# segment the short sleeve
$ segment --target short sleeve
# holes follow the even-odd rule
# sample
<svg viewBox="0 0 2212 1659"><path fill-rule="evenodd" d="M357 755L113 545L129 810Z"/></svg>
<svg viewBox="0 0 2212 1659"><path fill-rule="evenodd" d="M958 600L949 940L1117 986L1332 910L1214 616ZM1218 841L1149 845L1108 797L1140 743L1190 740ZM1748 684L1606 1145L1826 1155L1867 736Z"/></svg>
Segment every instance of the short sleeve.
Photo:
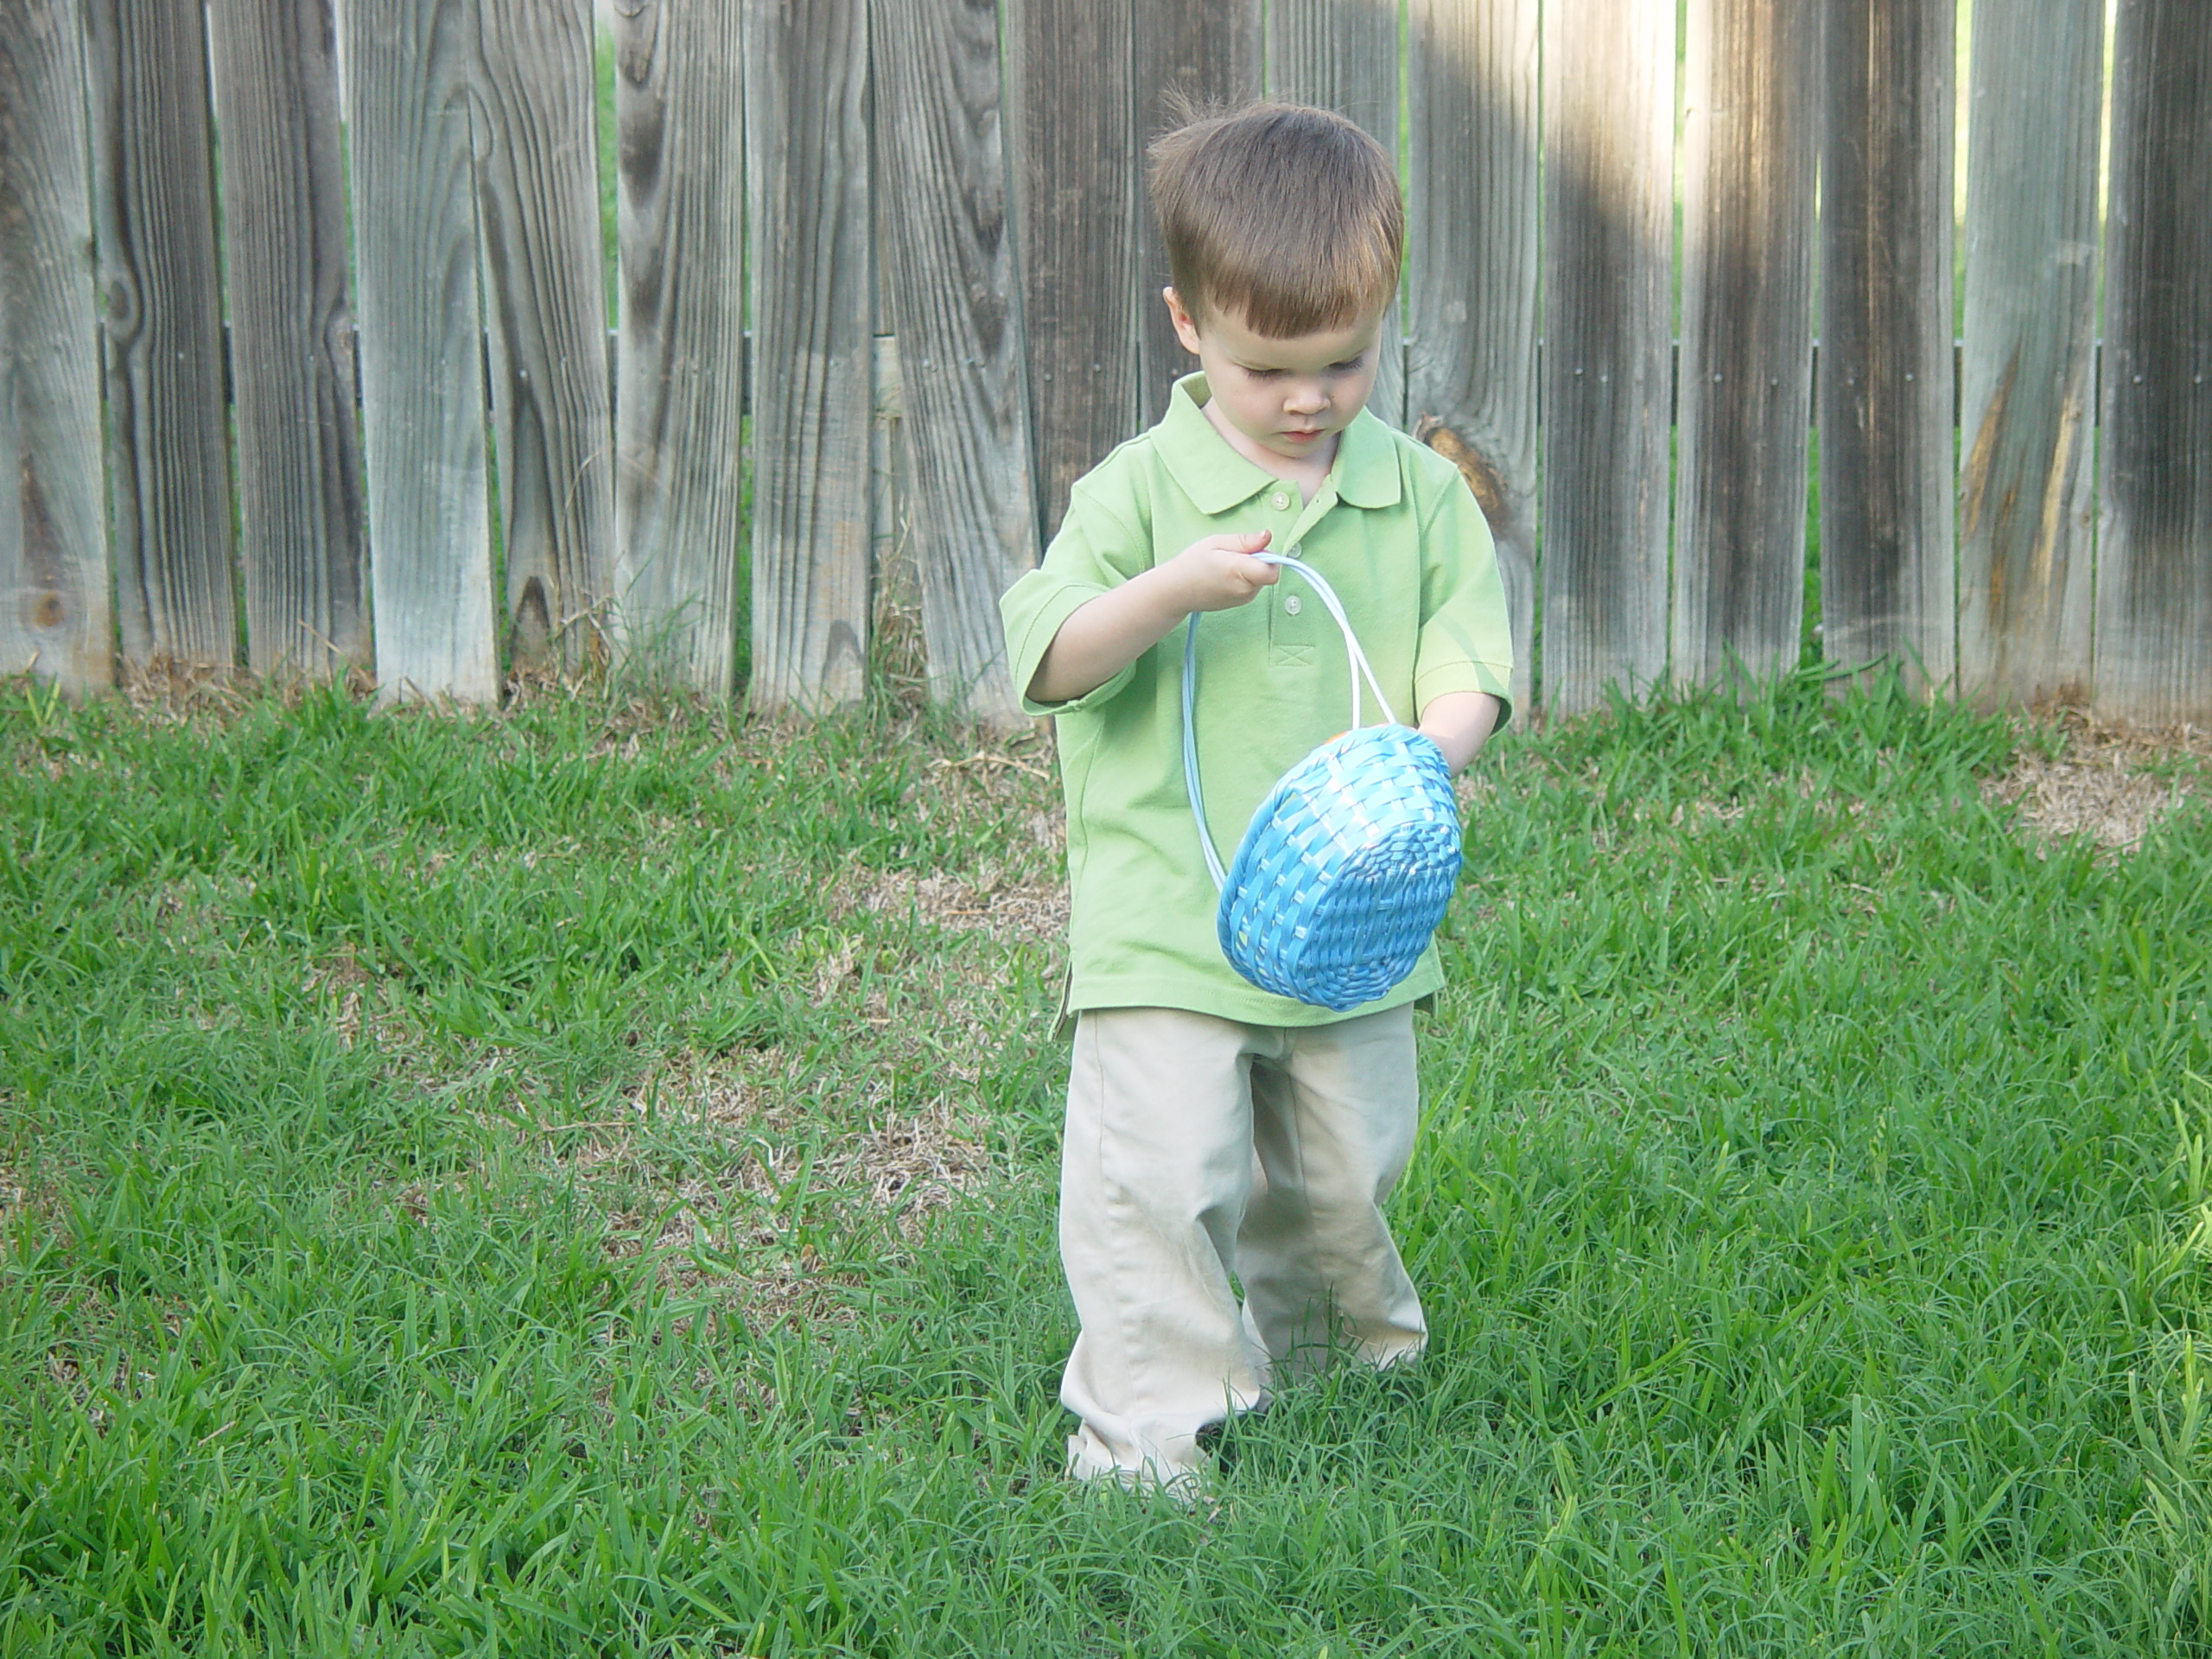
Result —
<svg viewBox="0 0 2212 1659"><path fill-rule="evenodd" d="M1491 533L1485 518L1457 468L1442 461L1445 478L1424 477L1418 485L1426 499L1421 522L1422 620L1416 651L1414 698L1418 710L1441 696L1465 691L1489 692L1503 704L1497 725L1501 729L1511 718L1510 689L1513 664L1511 631Z"/></svg>
<svg viewBox="0 0 2212 1659"><path fill-rule="evenodd" d="M1010 675L1025 714L1052 716L1080 711L1110 700L1128 684L1135 671L1134 664L1079 698L1043 703L1027 696L1027 688L1059 629L1077 610L1151 564L1149 543L1107 499L1109 491L1095 483L1106 467L1076 485L1066 516L1039 568L1026 574L1000 598Z"/></svg>

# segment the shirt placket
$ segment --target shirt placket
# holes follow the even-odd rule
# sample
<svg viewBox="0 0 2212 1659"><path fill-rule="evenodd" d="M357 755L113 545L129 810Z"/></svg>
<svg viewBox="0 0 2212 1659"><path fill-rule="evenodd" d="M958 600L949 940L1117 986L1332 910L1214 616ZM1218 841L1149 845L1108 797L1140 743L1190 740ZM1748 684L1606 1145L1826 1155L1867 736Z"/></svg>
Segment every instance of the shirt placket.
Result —
<svg viewBox="0 0 2212 1659"><path fill-rule="evenodd" d="M1298 572L1284 571L1265 601L1268 606L1270 661L1273 666L1294 670L1319 670L1323 664L1322 647L1336 631L1318 596ZM1284 488L1270 492L1265 500L1270 513L1271 549L1305 562L1306 539L1337 501L1333 490L1325 486L1311 501L1300 504L1296 490Z"/></svg>

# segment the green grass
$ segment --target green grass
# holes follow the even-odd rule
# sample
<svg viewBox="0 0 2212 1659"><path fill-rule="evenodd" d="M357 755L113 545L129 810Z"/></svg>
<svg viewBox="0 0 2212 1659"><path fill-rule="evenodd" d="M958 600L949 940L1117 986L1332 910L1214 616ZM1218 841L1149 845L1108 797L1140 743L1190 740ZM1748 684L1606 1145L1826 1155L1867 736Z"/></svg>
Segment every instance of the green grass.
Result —
<svg viewBox="0 0 2212 1659"><path fill-rule="evenodd" d="M2034 846L1977 789L2032 732L1877 692L1835 699L1808 675L1745 710L1688 696L1495 746L1471 786L1470 880L1447 927L1452 982L1423 1039L1428 1126L1394 1211L1435 1330L1417 1371L1313 1383L1235 1431L1216 1501L1197 1513L1064 1484L1055 1372L1071 1330L1052 1243L1058 1089L1049 944L1013 925L1051 893L1047 756L880 715L789 734L680 702L538 694L497 719L383 714L323 693L174 718L0 692L0 1654L1445 1655L2190 1654L2212 1648L2212 1432L2203 1385L2212 1172L2212 841L2201 808L2170 818L2127 858Z"/></svg>

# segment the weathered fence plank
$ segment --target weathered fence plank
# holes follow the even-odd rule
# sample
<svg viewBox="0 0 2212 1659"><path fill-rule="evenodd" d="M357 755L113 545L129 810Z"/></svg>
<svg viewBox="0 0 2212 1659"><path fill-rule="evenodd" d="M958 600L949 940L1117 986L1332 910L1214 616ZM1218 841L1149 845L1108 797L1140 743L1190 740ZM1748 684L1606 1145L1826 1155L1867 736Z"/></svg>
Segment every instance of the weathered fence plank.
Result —
<svg viewBox="0 0 2212 1659"><path fill-rule="evenodd" d="M1919 687L1948 689L1954 677L1956 594L1954 559L1952 289L1955 10L1949 0L1830 0L1826 10L1826 133L1821 178L1821 372L1819 386L1821 598L1824 655L1852 667L1886 659Z"/></svg>
<svg viewBox="0 0 2212 1659"><path fill-rule="evenodd" d="M237 449L239 532L248 666L257 674L328 678L371 664L359 435L346 283L346 216L331 0L232 0L208 11L219 128Z"/></svg>
<svg viewBox="0 0 2212 1659"><path fill-rule="evenodd" d="M1264 80L1268 93L1332 109L1353 119L1396 156L1400 126L1398 8L1395 0L1272 0L1264 15ZM1403 314L1395 301L1386 314L1378 343L1379 368L1368 407L1393 426L1402 426L1407 418Z"/></svg>
<svg viewBox="0 0 2212 1659"><path fill-rule="evenodd" d="M466 0L350 0L343 10L353 199L377 679L385 697L448 697L467 703L493 703L500 694L493 629L471 118L476 9Z"/></svg>
<svg viewBox="0 0 2212 1659"><path fill-rule="evenodd" d="M111 512L124 659L132 665L232 666L238 652L223 360L222 304L212 175L204 12L200 0L86 0L86 33L105 367Z"/></svg>
<svg viewBox="0 0 2212 1659"><path fill-rule="evenodd" d="M743 231L746 176L739 0L649 0L614 10L621 308L617 396L613 611L616 645L626 663L719 697L734 690L742 526L740 437L745 398Z"/></svg>
<svg viewBox="0 0 2212 1659"><path fill-rule="evenodd" d="M1242 100L1258 92L1262 77L1260 0L1139 0L1134 42L1135 153L1130 162L1138 170L1138 423L1147 426L1162 416L1173 381L1198 366L1177 340L1160 293L1170 280L1164 251L1141 183L1145 147L1172 124L1168 99L1177 92L1201 103Z"/></svg>
<svg viewBox="0 0 2212 1659"><path fill-rule="evenodd" d="M925 641L931 697L1001 728L1021 719L1006 671L997 596L1035 562L1036 523L1021 378L1024 363L1000 119L1001 84L996 0L874 0L877 117L899 140L883 148L891 232L889 302L900 350L902 435L911 458L910 523L918 559Z"/></svg>
<svg viewBox="0 0 2212 1659"><path fill-rule="evenodd" d="M613 532L612 422L604 346L606 306L598 187L592 19L589 0L500 0L481 8L479 199L511 656L516 665L575 668L603 659Z"/></svg>
<svg viewBox="0 0 2212 1659"><path fill-rule="evenodd" d="M869 521L868 442L873 404L868 142L864 108L868 65L867 0L746 0L745 101L753 252L754 520L753 539L752 692L759 705L820 709L855 702L864 692L868 658Z"/></svg>
<svg viewBox="0 0 2212 1659"><path fill-rule="evenodd" d="M1415 434L1459 464L1484 510L1496 541L1516 650L1512 694L1517 707L1532 713L1533 621L1535 591L1536 340L1538 289L1538 0L1413 0L1409 21L1408 346L1407 417Z"/></svg>
<svg viewBox="0 0 2212 1659"><path fill-rule="evenodd" d="M1959 677L1961 693L1986 703L2087 701L2091 689L2092 496L2099 127L2104 42L2105 0L1979 0L1973 23L1959 499Z"/></svg>
<svg viewBox="0 0 2212 1659"><path fill-rule="evenodd" d="M1550 0L1544 9L1545 306L1542 594L1544 639L1540 690L1548 713L1568 715L1601 705L1609 686L1640 694L1666 671L1675 11L1673 0Z"/></svg>
<svg viewBox="0 0 2212 1659"><path fill-rule="evenodd" d="M1788 0L1689 0L1687 43L1682 327L1677 440L1672 673L1679 682L1770 677L1795 666L1799 655L1804 573L1811 294L1815 264L1814 192L1821 105L1819 10Z"/></svg>
<svg viewBox="0 0 2212 1659"><path fill-rule="evenodd" d="M1049 540L1065 515L1071 484L1137 429L1137 308L1159 302L1137 291L1135 250L1143 202L1135 163L1132 0L1009 0L1009 131L1020 248L1036 489L1041 536Z"/></svg>
<svg viewBox="0 0 2212 1659"><path fill-rule="evenodd" d="M2212 32L2196 0L2119 0L2115 24L2104 404L2103 503L2096 580L2095 693L2099 712L2153 721L2212 721L2212 197L2196 175L2212 145Z"/></svg>
<svg viewBox="0 0 2212 1659"><path fill-rule="evenodd" d="M103 507L99 365L94 315L86 300L92 279L89 162L82 115L85 61L76 0L13 0L0 8L0 674L35 673L74 698L113 683L108 551Z"/></svg>

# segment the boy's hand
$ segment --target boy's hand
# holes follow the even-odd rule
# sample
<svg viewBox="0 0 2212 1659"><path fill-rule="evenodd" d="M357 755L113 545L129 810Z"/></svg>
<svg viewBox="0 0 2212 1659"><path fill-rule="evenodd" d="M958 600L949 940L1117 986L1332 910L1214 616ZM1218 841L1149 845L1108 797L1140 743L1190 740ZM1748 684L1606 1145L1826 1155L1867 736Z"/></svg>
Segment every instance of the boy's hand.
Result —
<svg viewBox="0 0 2212 1659"><path fill-rule="evenodd" d="M1173 594L1173 601L1185 613L1224 611L1247 604L1263 588L1280 581L1280 567L1251 556L1266 547L1272 533L1264 531L1214 535L1199 539L1160 569L1160 574Z"/></svg>
<svg viewBox="0 0 2212 1659"><path fill-rule="evenodd" d="M1230 609L1249 603L1262 589L1279 581L1278 567L1251 556L1268 543L1269 531L1202 537L1175 557L1086 602L1064 622L1032 677L1027 695L1041 703L1071 701L1106 683L1193 613Z"/></svg>

